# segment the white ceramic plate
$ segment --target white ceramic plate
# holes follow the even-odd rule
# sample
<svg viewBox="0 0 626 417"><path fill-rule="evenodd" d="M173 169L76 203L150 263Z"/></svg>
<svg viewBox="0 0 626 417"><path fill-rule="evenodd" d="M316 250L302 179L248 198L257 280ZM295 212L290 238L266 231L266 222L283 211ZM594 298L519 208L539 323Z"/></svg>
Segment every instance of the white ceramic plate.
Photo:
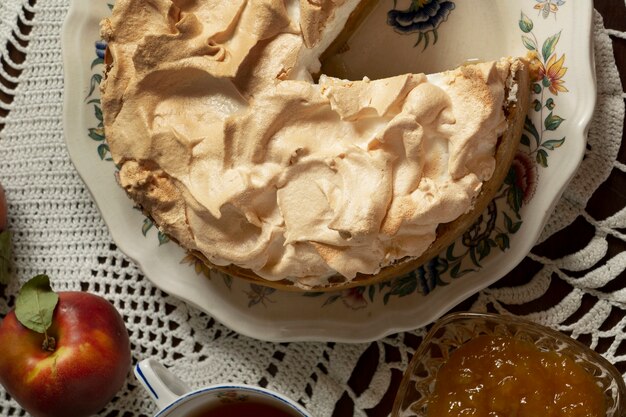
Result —
<svg viewBox="0 0 626 417"><path fill-rule="evenodd" d="M348 43L349 47L340 57L347 75L377 77L407 71L438 71L474 59L484 60L536 51L545 76L533 85L535 91L523 139L509 178L480 223L439 257L414 272L384 284L331 293L310 294L286 293L253 285L212 272L193 262L188 264L185 252L158 232L134 207L114 179L115 168L109 157L102 130L98 85L101 77L104 46L99 37L99 20L110 13L112 0L73 1L62 32L65 73L64 122L67 146L72 160L93 196L119 248L137 263L148 278L161 289L198 307L237 332L260 339L275 341L324 341L363 342L428 324L459 302L502 277L521 261L531 248L564 188L578 166L584 153L586 132L594 107L596 95L591 44L592 2L521 0L434 0L430 2L382 0Z"/></svg>

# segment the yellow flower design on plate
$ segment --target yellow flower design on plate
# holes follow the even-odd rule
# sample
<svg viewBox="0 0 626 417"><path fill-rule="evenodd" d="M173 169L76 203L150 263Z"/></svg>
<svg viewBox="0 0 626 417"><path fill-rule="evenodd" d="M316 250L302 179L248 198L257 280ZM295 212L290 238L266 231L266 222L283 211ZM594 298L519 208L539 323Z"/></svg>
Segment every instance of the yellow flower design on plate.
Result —
<svg viewBox="0 0 626 417"><path fill-rule="evenodd" d="M548 87L551 93L558 96L558 92L568 92L568 89L564 85L563 77L567 71L567 67L563 66L565 59L565 53L557 60L557 55L553 54L545 65L541 64L539 67L539 77L544 87Z"/></svg>

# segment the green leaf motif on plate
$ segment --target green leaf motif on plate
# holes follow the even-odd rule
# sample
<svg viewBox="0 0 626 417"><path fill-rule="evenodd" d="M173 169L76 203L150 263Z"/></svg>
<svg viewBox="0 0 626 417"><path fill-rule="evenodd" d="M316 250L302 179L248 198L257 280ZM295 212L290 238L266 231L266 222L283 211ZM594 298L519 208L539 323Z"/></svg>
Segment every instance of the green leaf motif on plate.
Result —
<svg viewBox="0 0 626 417"><path fill-rule="evenodd" d="M252 307L258 304L266 305L264 304L267 302L273 303L273 301L268 297L277 291L273 288L272 288L255 284L250 284L250 291L247 291L246 293L248 297L248 308Z"/></svg>
<svg viewBox="0 0 626 417"><path fill-rule="evenodd" d="M553 150L562 146L565 141L565 137L561 139L557 140L549 140L542 143L542 146L550 150Z"/></svg>
<svg viewBox="0 0 626 417"><path fill-rule="evenodd" d="M565 119L564 119L557 115L553 115L553 114L551 111L544 121L545 129L549 131L553 131L557 129Z"/></svg>
<svg viewBox="0 0 626 417"><path fill-rule="evenodd" d="M519 22L519 26L523 33L528 33L532 31L534 26L532 21L528 17L525 13L521 12L521 16Z"/></svg>
<svg viewBox="0 0 626 417"><path fill-rule="evenodd" d="M145 236L147 236L148 231L154 226L153 222L148 218L145 218L143 222L142 229L142 234Z"/></svg>
<svg viewBox="0 0 626 417"><path fill-rule="evenodd" d="M526 134L523 134L520 141L522 145L529 146L530 146L530 140Z"/></svg>
<svg viewBox="0 0 626 417"><path fill-rule="evenodd" d="M537 50L537 46L534 40L527 36L523 35L522 37L522 41L524 45L527 49L531 51L535 51Z"/></svg>
<svg viewBox="0 0 626 417"><path fill-rule="evenodd" d="M545 168L548 167L548 156L547 152L543 149L539 149L537 152L536 157L537 163L541 165L541 166Z"/></svg>
<svg viewBox="0 0 626 417"><path fill-rule="evenodd" d="M322 307L330 305L341 299L341 295L340 294L336 294L327 298L325 302L322 305Z"/></svg>
<svg viewBox="0 0 626 417"><path fill-rule="evenodd" d="M170 240L169 236L163 232L161 231L159 231L157 235L158 237L159 245L162 245L169 242Z"/></svg>
<svg viewBox="0 0 626 417"><path fill-rule="evenodd" d="M99 73L96 73L92 75L90 82L90 87L89 92L87 96L88 97L92 96L96 89L100 84L102 80L103 76Z"/></svg>
<svg viewBox="0 0 626 417"><path fill-rule="evenodd" d="M100 127L96 128L89 128L88 131L89 131L88 136L94 140L97 141L104 141L105 139L104 133L104 129Z"/></svg>
<svg viewBox="0 0 626 417"><path fill-rule="evenodd" d="M526 116L525 122L524 129L531 134L534 138L537 144L541 143L540 142L540 136L538 131L532 121L527 117Z"/></svg>
<svg viewBox="0 0 626 417"><path fill-rule="evenodd" d="M558 33L554 35L549 37L544 41L542 49L542 53L544 61L547 61L548 59L553 53L559 40L561 35L561 31L558 32Z"/></svg>
<svg viewBox="0 0 626 417"><path fill-rule="evenodd" d="M513 211L518 212L522 205L523 195L519 187L512 186L508 189L507 196L507 204Z"/></svg>
<svg viewBox="0 0 626 417"><path fill-rule="evenodd" d="M505 251L510 248L510 241L509 236L505 233L500 233L495 237L495 241L501 251Z"/></svg>
<svg viewBox="0 0 626 417"><path fill-rule="evenodd" d="M104 64L104 59L102 58L97 58L93 60L91 66L92 69L97 66L100 65Z"/></svg>
<svg viewBox="0 0 626 417"><path fill-rule="evenodd" d="M94 106L94 110L95 116L98 121L102 123L103 121L103 116L101 108L98 106Z"/></svg>
<svg viewBox="0 0 626 417"><path fill-rule="evenodd" d="M112 159L107 157L107 156L110 152L109 146L105 143L103 143L97 146L97 152L101 160L110 160Z"/></svg>
<svg viewBox="0 0 626 417"><path fill-rule="evenodd" d="M459 262L454 265L450 270L450 274L452 278L459 278L471 272L475 272L475 270L473 269L465 269L461 270L462 263Z"/></svg>
<svg viewBox="0 0 626 417"><path fill-rule="evenodd" d="M505 224L507 232L508 232L512 234L517 233L517 232L520 228L523 222L521 221L514 222L508 215L507 213L504 213L504 216Z"/></svg>
<svg viewBox="0 0 626 417"><path fill-rule="evenodd" d="M384 301L386 305L390 296L398 296L402 297L414 293L417 289L417 281L413 275L414 274L409 274L396 280L395 280L391 290L384 297Z"/></svg>

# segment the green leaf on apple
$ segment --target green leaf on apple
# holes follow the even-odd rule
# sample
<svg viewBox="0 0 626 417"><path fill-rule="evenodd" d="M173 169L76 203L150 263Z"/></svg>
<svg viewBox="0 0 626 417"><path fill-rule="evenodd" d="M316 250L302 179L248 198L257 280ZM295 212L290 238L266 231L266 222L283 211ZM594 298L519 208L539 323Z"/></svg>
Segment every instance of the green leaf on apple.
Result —
<svg viewBox="0 0 626 417"><path fill-rule="evenodd" d="M0 284L8 284L10 280L11 276L11 267L12 253L11 236L10 232L6 230L0 233Z"/></svg>
<svg viewBox="0 0 626 417"><path fill-rule="evenodd" d="M58 302L58 295L51 289L50 282L48 275L37 275L23 285L17 298L15 312L17 318L22 325L36 332L45 334L52 323L52 318L54 310Z"/></svg>

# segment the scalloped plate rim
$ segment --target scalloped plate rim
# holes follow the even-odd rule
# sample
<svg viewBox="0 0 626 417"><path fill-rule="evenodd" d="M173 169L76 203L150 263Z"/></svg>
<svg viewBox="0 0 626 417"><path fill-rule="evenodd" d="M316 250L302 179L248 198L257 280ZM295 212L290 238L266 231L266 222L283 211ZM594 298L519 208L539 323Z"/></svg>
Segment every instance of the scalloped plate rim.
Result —
<svg viewBox="0 0 626 417"><path fill-rule="evenodd" d="M574 110L577 123L568 128L568 144L572 153L566 160L571 171L568 176L561 177L553 190L553 197L541 221L541 226L525 233L516 235L516 248L500 255L487 267L499 269L499 274L480 281L479 285L471 283L471 276L456 282L455 297L447 297L444 290L434 291L428 295L429 300L437 300L436 307L416 319L414 310L401 307L383 306L394 314L370 315L367 322L359 321L338 321L332 317L301 319L283 319L279 322L258 317L258 311L242 306L234 306L219 297L213 297L214 305L208 307L198 295L199 287L204 291L213 291L208 279L199 277L197 282L155 279L157 272L153 270L153 263L147 261L146 256L154 255L154 249L139 249L128 237L128 225L140 229L140 225L126 215L128 208L122 204L113 209L104 193L110 190L93 171L80 147L87 142L85 102L79 100L81 88L85 86L84 57L78 53L85 40L76 34L77 23L87 26L88 21L94 22L98 16L95 7L107 7L99 3L70 0L70 8L62 29L62 42L64 73L64 94L63 123L66 142L70 158L92 197L110 231L114 241L121 251L136 263L145 275L155 286L209 314L228 327L246 336L274 342L325 341L359 343L372 341L394 333L410 330L429 324L464 299L494 282L509 271L523 259L533 246L550 214L583 158L587 134L595 106L595 73L593 61L592 20L592 4L577 5L577 13L590 18L580 19L585 23L582 32L589 33L584 49L589 50L588 65L585 71L593 82L583 85L589 89ZM133 206L118 186L117 194L127 200L128 206ZM78 110L81 123L76 123L77 116L69 110ZM113 173L112 163L106 169ZM515 3L518 10L521 3ZM138 215L129 217L142 218Z"/></svg>

